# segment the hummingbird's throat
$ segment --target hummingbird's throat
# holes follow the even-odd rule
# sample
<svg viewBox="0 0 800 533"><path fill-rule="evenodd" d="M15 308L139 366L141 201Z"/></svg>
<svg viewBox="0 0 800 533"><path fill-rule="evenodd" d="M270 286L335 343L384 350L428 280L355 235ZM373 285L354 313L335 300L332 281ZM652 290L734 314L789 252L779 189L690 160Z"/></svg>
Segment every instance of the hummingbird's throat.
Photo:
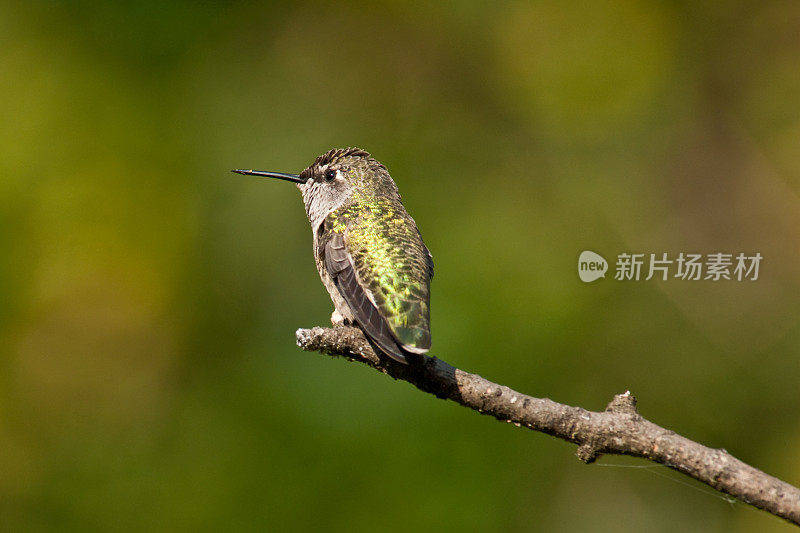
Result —
<svg viewBox="0 0 800 533"><path fill-rule="evenodd" d="M320 182L310 179L304 184L297 184L300 190L304 201L307 216L315 233L321 224L329 214L343 205L352 192L351 187L341 185L337 186L327 183Z"/></svg>

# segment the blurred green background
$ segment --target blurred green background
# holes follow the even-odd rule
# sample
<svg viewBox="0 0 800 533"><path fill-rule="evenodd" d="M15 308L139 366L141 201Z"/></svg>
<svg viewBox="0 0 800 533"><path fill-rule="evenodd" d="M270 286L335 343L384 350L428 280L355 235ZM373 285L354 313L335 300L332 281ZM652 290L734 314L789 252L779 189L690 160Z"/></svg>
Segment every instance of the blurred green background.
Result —
<svg viewBox="0 0 800 533"><path fill-rule="evenodd" d="M740 458L795 485L800 483L800 76L800 4L794 2L612 0L605 2L154 2L2 2L0 17L0 510L3 529L48 530L377 530L640 531L784 531L788 524L741 504L733 504L667 469L583 466L571 445L483 417L356 365L296 349L295 328L327 324L332 306L313 265L310 233L298 191L288 184L233 175L231 167L298 172L330 147L362 146L388 166L437 261L432 300L433 355L517 390L596 410L627 388L638 396L643 416L709 446L724 447ZM576 259L587 248L613 259L620 252L760 252L764 258L758 282L578 281ZM601 465L643 466L649 463L606 456Z"/></svg>

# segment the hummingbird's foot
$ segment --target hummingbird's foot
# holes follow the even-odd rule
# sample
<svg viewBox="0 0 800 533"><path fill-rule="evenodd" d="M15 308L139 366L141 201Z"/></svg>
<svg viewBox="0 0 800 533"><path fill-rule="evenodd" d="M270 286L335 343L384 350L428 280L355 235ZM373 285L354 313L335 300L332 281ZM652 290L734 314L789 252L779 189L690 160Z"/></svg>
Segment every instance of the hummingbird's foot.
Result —
<svg viewBox="0 0 800 533"><path fill-rule="evenodd" d="M348 321L340 314L338 310L334 310L331 316L331 322L333 326L339 326L348 325L349 321Z"/></svg>

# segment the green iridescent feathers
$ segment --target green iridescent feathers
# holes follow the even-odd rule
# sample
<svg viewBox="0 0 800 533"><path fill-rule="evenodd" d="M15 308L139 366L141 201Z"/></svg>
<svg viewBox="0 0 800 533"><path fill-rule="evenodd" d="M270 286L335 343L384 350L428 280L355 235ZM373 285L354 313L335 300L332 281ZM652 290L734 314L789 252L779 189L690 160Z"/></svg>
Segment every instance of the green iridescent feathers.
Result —
<svg viewBox="0 0 800 533"><path fill-rule="evenodd" d="M332 230L336 233L341 233L358 281L402 348L410 352L421 353L427 351L431 344L429 317L430 284L433 268L431 257L421 238L414 222L399 203L382 198L377 198L370 202L356 202L329 215Z"/></svg>

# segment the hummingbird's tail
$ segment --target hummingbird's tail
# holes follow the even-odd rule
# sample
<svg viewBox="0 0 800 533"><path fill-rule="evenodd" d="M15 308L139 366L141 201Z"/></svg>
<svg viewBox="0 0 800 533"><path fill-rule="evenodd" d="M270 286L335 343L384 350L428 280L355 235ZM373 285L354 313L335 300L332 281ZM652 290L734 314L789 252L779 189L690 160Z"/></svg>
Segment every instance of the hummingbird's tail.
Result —
<svg viewBox="0 0 800 533"><path fill-rule="evenodd" d="M389 342L379 342L379 340L371 337L365 330L368 336L378 347L383 352L395 361L405 364L407 364L417 356L423 354L427 351L419 351L415 348L414 350L408 349L404 346L399 345L393 338L389 339ZM385 339L380 340L385 341Z"/></svg>

